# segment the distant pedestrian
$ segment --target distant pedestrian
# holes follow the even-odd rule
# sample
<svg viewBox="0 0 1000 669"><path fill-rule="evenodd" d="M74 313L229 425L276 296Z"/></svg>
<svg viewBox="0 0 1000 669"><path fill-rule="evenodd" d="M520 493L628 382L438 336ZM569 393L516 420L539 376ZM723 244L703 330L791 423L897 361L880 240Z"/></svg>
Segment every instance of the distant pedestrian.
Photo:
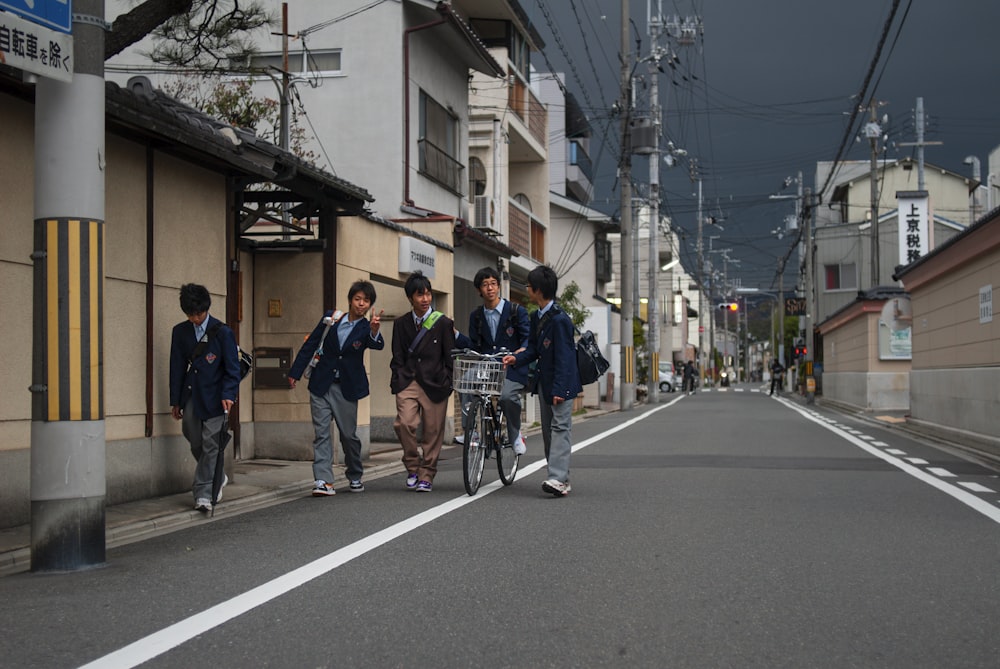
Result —
<svg viewBox="0 0 1000 669"><path fill-rule="evenodd" d="M682 392L686 392L690 395L694 395L695 382L697 371L692 361L688 360L685 364L682 371Z"/></svg>
<svg viewBox="0 0 1000 669"><path fill-rule="evenodd" d="M569 469L572 446L572 413L573 399L583 392L577 367L574 337L574 325L570 318L555 302L559 281L553 269L547 266L538 266L529 272L527 279L527 290L529 297L539 308L530 318L531 329L526 351L504 357L504 364L521 366L537 360L537 390L540 400L540 415L548 478L542 485L542 491L559 497L566 496L570 491Z"/></svg>
<svg viewBox="0 0 1000 669"><path fill-rule="evenodd" d="M771 378L769 395L773 397L776 387L780 398L783 381L783 376L785 369L777 358L773 358L770 368Z"/></svg>
<svg viewBox="0 0 1000 669"><path fill-rule="evenodd" d="M331 420L336 423L345 458L346 474L350 492L364 492L362 455L362 445L357 433L358 401L369 395L369 382L364 363L365 349L382 350L385 342L379 331L381 312L373 315L370 322L365 316L376 300L375 286L367 281L356 281L348 291L348 313L333 310L326 312L302 346L292 365L288 375L290 388L295 388L298 380L305 374L309 377L310 408L314 431L313 496L334 496L332 461Z"/></svg>
<svg viewBox="0 0 1000 669"><path fill-rule="evenodd" d="M394 422L394 428L403 450L402 460L407 471L406 488L420 492L430 492L437 469L447 415L447 401L452 391L453 360L452 352L455 347L455 323L440 312L430 310L433 298L430 280L418 271L410 275L404 285L404 291L413 309L397 318L393 325L390 388L396 399L397 415ZM417 431L422 427L422 439L418 440Z"/></svg>
<svg viewBox="0 0 1000 669"><path fill-rule="evenodd" d="M211 296L204 286L191 283L180 287L180 306L187 319L173 327L171 340L169 378L171 412L174 419L182 421L182 433L189 443L191 452L197 462L192 489L196 510L208 513L213 508L212 485L220 450L220 440L226 427L229 412L237 399L241 377L238 348L233 331L222 322L209 315ZM223 488L229 479L223 478Z"/></svg>

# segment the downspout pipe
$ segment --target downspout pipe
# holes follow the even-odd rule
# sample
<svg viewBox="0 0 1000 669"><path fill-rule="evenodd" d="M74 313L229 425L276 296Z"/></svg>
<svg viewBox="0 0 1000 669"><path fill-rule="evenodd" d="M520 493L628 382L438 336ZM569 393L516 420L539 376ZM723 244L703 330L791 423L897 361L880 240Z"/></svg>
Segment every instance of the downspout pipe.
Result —
<svg viewBox="0 0 1000 669"><path fill-rule="evenodd" d="M439 26L447 22L445 17L437 20L404 29L403 41L404 63L404 92L403 96L404 120L404 204L413 207L415 203L410 196L410 108L409 104L410 86L410 61L409 42L411 34L420 31ZM437 10L442 11L440 4Z"/></svg>

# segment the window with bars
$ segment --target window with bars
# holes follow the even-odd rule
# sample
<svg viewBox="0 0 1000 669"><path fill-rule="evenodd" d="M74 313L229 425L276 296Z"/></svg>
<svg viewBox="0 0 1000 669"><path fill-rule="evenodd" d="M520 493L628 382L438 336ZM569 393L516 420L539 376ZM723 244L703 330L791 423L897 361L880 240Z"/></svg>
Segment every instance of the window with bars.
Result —
<svg viewBox="0 0 1000 669"><path fill-rule="evenodd" d="M419 168L420 172L456 193L462 193L462 172L464 168L458 160L458 121L457 117L423 91L421 91L419 105Z"/></svg>

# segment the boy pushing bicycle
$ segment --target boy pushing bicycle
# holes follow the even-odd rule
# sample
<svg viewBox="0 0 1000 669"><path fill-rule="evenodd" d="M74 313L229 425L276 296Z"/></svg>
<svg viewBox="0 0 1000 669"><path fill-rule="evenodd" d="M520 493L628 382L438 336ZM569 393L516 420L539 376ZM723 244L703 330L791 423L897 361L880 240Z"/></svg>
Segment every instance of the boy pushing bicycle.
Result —
<svg viewBox="0 0 1000 669"><path fill-rule="evenodd" d="M491 267L482 267L474 277L474 285L483 300L483 305L473 310L470 314L468 336L459 333L456 339L456 347L471 349L483 354L494 354L502 350L517 352L527 347L530 330L528 311L522 306L502 298L499 272ZM526 446L520 434L522 405L521 396L528 378L528 364L508 365L500 398L500 406L507 419L508 440L514 447L515 454L520 455L525 452ZM466 408L472 397L463 393L460 399L463 410L463 432L469 433L468 417Z"/></svg>

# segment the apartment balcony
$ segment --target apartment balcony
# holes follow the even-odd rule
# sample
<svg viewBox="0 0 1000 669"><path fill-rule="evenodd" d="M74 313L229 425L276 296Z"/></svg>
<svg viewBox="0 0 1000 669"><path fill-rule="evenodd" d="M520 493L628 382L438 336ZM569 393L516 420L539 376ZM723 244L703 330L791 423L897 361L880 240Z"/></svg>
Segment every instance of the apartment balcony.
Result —
<svg viewBox="0 0 1000 669"><path fill-rule="evenodd" d="M508 127L510 139L509 152L511 162L542 162L547 160L547 136L548 112L518 73L511 68L507 79L513 82L508 88L508 107L511 113Z"/></svg>
<svg viewBox="0 0 1000 669"><path fill-rule="evenodd" d="M590 157L580 143L571 140L567 144L567 153L566 188L571 197L583 203L588 203L591 199L593 190L592 175L593 169Z"/></svg>

